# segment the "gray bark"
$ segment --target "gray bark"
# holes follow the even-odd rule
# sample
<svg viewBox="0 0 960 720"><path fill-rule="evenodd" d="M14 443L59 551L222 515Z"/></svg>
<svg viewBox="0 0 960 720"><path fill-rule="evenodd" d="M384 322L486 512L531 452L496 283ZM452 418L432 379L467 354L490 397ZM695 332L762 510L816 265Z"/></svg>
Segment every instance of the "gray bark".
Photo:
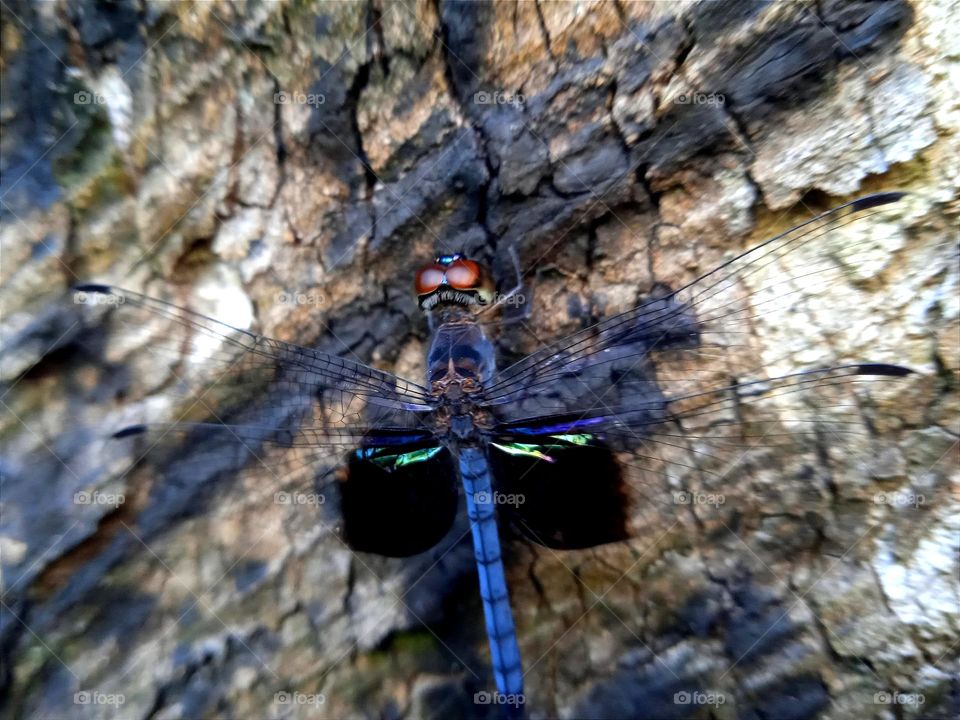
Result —
<svg viewBox="0 0 960 720"><path fill-rule="evenodd" d="M527 711L533 717L945 718L960 715L960 470L960 286L957 261L957 194L960 187L958 6L945 0L881 3L438 2L372 0L368 2L165 3L11 2L2 6L2 319L3 356L0 648L4 711L23 717L494 717L495 708L473 704L473 693L491 685L468 537L408 563L353 556L305 509L261 501L281 487L272 478L170 490L164 504L123 471L129 459L109 450L107 434L138 418L171 377L149 354L150 336L120 351L88 333L65 298L75 281L107 282L163 298L264 334L342 354L419 381L427 330L409 290L414 270L437 252L461 251L490 260L503 286L511 283L506 247L518 249L534 305L529 334L514 327L499 338L503 355L515 358L607 311L627 307L658 283L675 285L812 214L861 193L897 188L917 194L881 219L875 267L806 305L804 316L761 317L754 328L755 347L800 367L814 355L907 364L918 373L863 408L875 455L871 466L839 462L828 485L800 487L785 456L782 476L738 475L724 491L733 499L718 519L684 511L678 524L661 514L635 542L563 554L518 545L507 568L527 675ZM123 505L77 504L76 492L123 493ZM678 705L676 692L715 692L723 704ZM324 699L320 705L277 700L283 690Z"/></svg>

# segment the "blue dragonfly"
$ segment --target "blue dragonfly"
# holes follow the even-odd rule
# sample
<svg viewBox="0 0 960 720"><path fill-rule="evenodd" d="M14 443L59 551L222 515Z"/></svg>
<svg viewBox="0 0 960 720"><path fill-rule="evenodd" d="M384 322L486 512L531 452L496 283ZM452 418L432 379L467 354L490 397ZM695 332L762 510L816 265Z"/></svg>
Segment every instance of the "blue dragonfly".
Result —
<svg viewBox="0 0 960 720"><path fill-rule="evenodd" d="M542 347L502 369L483 315L499 303L489 270L461 254L442 255L418 271L414 284L419 306L430 318L432 333L422 385L342 357L241 330L169 303L106 285L81 285L74 289L113 333L142 332L158 323L176 333L153 333L148 350L176 358L179 371L203 370L209 385L192 404L201 417L172 423L141 423L122 428L115 438L135 438L162 475L179 480L225 474L320 477L331 455L346 454L329 486L338 493L339 534L352 551L404 558L429 551L451 531L462 495L468 514L495 687L501 697L523 700L524 672L501 550L502 537L518 536L555 550L583 549L647 534L649 513L678 512L678 498L695 487L723 490L726 478L746 462L781 463L785 449L830 446L863 450L859 409L848 400L854 385L873 386L911 373L894 364L858 361L816 365L771 377L769 356L746 365L753 323L795 310L794 301L847 278L873 246L862 232L842 247L824 248L831 232L903 199L902 192L865 196L821 214L738 255L677 288L657 287L638 304Z"/></svg>

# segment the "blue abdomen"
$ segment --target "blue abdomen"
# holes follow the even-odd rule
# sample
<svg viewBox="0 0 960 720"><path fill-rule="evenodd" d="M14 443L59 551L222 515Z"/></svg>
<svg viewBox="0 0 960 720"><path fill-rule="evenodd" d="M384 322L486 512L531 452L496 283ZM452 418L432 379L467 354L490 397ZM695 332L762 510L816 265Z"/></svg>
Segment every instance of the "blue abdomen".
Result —
<svg viewBox="0 0 960 720"><path fill-rule="evenodd" d="M497 689L503 695L521 696L523 692L523 675L519 650L502 560L494 506L494 496L488 462L482 450L468 447L460 450L460 470L466 496L468 515L470 519L481 594Z"/></svg>

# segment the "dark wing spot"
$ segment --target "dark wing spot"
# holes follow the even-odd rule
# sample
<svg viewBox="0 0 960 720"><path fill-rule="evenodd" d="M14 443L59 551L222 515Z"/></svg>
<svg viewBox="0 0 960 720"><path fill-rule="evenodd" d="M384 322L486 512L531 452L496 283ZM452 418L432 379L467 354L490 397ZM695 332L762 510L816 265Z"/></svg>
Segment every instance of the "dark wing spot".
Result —
<svg viewBox="0 0 960 720"><path fill-rule="evenodd" d="M351 452L337 487L340 494L344 541L355 551L368 552L390 557L405 557L424 552L437 544L452 527L456 515L458 498L455 467L449 451L444 448L430 459L390 469L372 460L364 459ZM423 448L415 447L390 448L390 453L402 453Z"/></svg>
<svg viewBox="0 0 960 720"><path fill-rule="evenodd" d="M628 539L629 503L621 468L614 455L605 445L595 442L589 445L564 444L548 437L524 439L524 442L543 444L541 451L551 457L552 462L528 456L512 455L491 446L490 457L496 489L505 496L515 496L517 503L498 506L498 511L518 532L541 545L559 549L580 549Z"/></svg>

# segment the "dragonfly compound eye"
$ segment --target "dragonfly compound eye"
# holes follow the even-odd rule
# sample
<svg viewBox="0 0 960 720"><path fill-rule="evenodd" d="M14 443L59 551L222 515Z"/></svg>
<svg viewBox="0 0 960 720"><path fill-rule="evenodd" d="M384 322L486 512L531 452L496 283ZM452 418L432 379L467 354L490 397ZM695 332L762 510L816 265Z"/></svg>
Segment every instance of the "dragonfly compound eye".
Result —
<svg viewBox="0 0 960 720"><path fill-rule="evenodd" d="M451 263L446 270L446 278L448 283L454 288L460 290L471 290L477 288L481 280L482 272L478 263L465 259L458 259Z"/></svg>
<svg viewBox="0 0 960 720"><path fill-rule="evenodd" d="M464 307L490 304L494 297L494 284L488 271L481 265L458 254L438 256L434 263L423 267L417 274L415 284L421 309L429 311L438 306L459 306Z"/></svg>
<svg viewBox="0 0 960 720"><path fill-rule="evenodd" d="M436 264L431 264L420 269L417 273L415 279L415 289L418 295L424 295L434 291L445 281L445 269Z"/></svg>
<svg viewBox="0 0 960 720"><path fill-rule="evenodd" d="M488 271L480 264L474 261L463 258L458 258L449 265L446 270L446 281L452 288L462 291L470 291L476 303L482 305L486 305L492 302L494 298L494 284Z"/></svg>

